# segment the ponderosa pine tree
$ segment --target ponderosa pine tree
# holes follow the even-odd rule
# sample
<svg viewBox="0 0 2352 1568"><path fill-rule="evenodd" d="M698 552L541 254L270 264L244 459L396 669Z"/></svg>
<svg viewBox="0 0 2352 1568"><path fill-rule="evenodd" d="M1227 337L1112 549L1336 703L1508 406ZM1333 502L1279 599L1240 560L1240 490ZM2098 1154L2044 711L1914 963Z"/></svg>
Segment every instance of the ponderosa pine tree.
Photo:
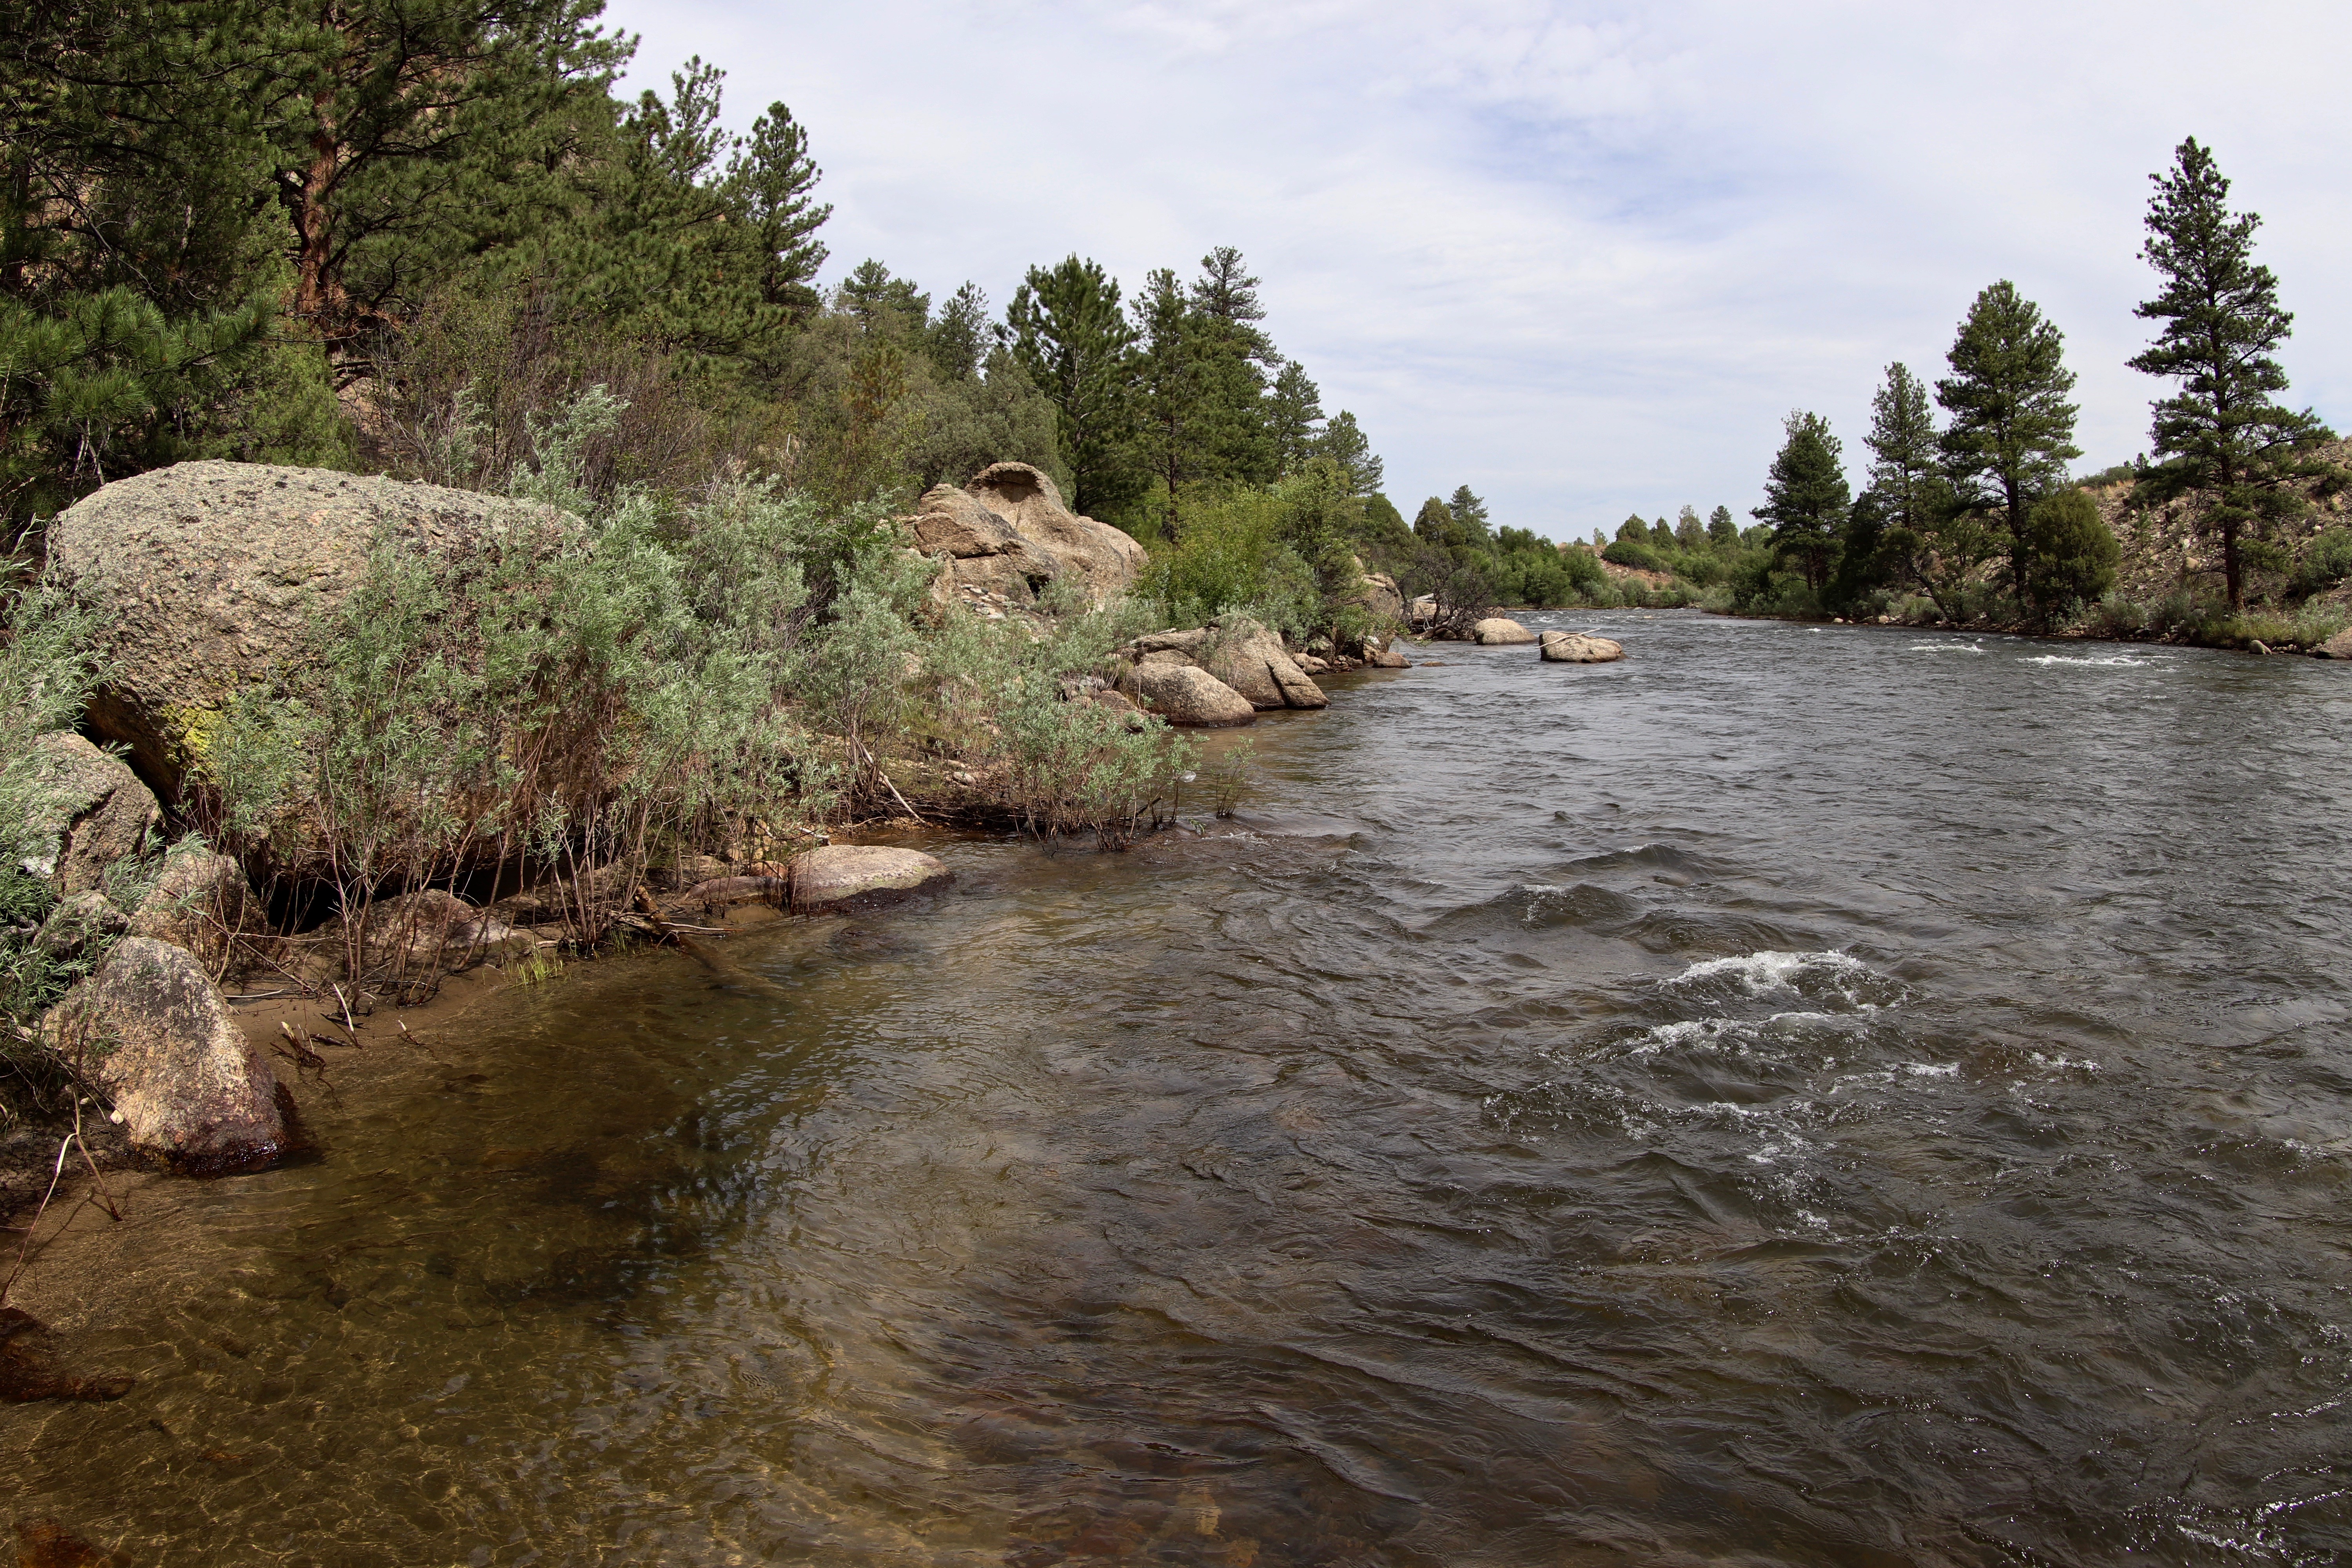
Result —
<svg viewBox="0 0 2352 1568"><path fill-rule="evenodd" d="M758 259L757 283L763 300L800 320L818 305L813 283L829 251L814 236L832 213L831 205L815 203L812 194L822 174L809 153L806 134L782 102L772 102L732 152L719 192ZM971 342L971 363L978 363L979 347L976 336Z"/></svg>
<svg viewBox="0 0 2352 1568"><path fill-rule="evenodd" d="M1373 452L1353 413L1343 409L1329 417L1317 443L1317 455L1331 458L1347 477L1352 494L1368 497L1379 494L1384 482L1384 460Z"/></svg>
<svg viewBox="0 0 2352 1568"><path fill-rule="evenodd" d="M1795 562L1809 588L1818 594L1825 585L1834 566L1840 530L1851 501L1851 490L1842 467L1842 447L1824 418L1810 412L1793 410L1784 422L1785 440L1768 471L1764 503L1751 514L1773 526L1772 548L1776 558Z"/></svg>
<svg viewBox="0 0 2352 1568"><path fill-rule="evenodd" d="M1310 458L1319 454L1319 428L1326 421L1318 387L1297 361L1286 361L1275 379L1266 400L1266 427L1275 447L1280 474L1288 475L1300 472ZM1347 477L1351 486L1355 477L1350 473Z"/></svg>
<svg viewBox="0 0 2352 1568"><path fill-rule="evenodd" d="M2162 293L2137 308L2137 315L2165 323L2155 344L2127 363L2136 370L2180 382L2179 393L2154 404L2153 447L2164 459L2138 481L2142 496L2162 501L2193 490L2211 498L2200 521L2220 542L2228 601L2234 611L2244 603L2244 542L2249 531L2302 512L2308 504L2289 484L2326 471L2309 453L2327 435L2314 414L2291 412L2273 399L2290 384L2274 352L2290 334L2293 317L2279 306L2275 276L2251 258L2258 215L2228 211L2229 181L2220 174L2210 153L2190 137L2179 146L2173 169L2150 177L2157 187L2145 222L2150 234L2141 254L2165 280Z"/></svg>
<svg viewBox="0 0 2352 1568"><path fill-rule="evenodd" d="M1493 537L1489 524L1489 509L1484 500L1476 495L1467 484L1458 486L1445 504L1458 540L1465 548L1482 551L1492 547Z"/></svg>
<svg viewBox="0 0 2352 1568"><path fill-rule="evenodd" d="M1727 552L1737 547L1738 541L1738 530L1734 517L1727 506L1719 505L1708 515L1707 536L1710 545L1719 552Z"/></svg>
<svg viewBox="0 0 2352 1568"><path fill-rule="evenodd" d="M1873 424L1864 442L1872 455L1865 494L1881 527L1876 545L1887 574L1926 591L1948 617L1964 615L1966 582L1986 558L1988 533L1980 519L1965 516L1943 468L1941 435L1936 430L1927 386L1902 363L1894 363L1872 399Z"/></svg>
<svg viewBox="0 0 2352 1568"><path fill-rule="evenodd" d="M2067 463L2082 455L2072 440L2078 407L2065 399L2077 379L2063 364L2063 335L2005 279L1982 290L1961 324L1948 357L1953 375L1937 383L1937 399L1953 418L1941 441L1946 466L1965 504L1997 506L2007 531L2013 588L2021 605L2027 598L2026 511L2033 501L2067 479Z"/></svg>
<svg viewBox="0 0 2352 1568"><path fill-rule="evenodd" d="M1133 451L1133 389L1135 335L1121 309L1119 286L1098 263L1072 255L1053 268L1032 267L1006 314L1013 353L1031 380L1056 408L1060 449L1073 474L1072 507L1098 514L1122 515L1142 492L1141 474Z"/></svg>
<svg viewBox="0 0 2352 1568"><path fill-rule="evenodd" d="M1192 310L1171 268L1150 271L1130 307L1138 342L1134 362L1133 414L1141 464L1164 491L1167 511L1161 526L1171 540L1182 535L1185 487L1204 474L1207 459L1199 426L1205 421L1202 369L1202 335L1197 331Z"/></svg>

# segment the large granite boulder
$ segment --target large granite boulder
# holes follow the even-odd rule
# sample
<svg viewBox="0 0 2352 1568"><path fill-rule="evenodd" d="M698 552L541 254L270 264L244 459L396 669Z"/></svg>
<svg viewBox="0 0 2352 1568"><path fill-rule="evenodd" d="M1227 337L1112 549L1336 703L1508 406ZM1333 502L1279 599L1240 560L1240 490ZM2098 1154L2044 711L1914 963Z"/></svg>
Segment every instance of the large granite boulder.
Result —
<svg viewBox="0 0 2352 1568"><path fill-rule="evenodd" d="M130 747L132 764L165 798L173 798L223 705L240 689L303 654L313 622L339 604L364 572L372 548L382 540L461 562L499 547L542 548L578 526L577 520L542 505L382 478L287 467L207 461L181 464L110 483L57 516L47 533L48 570L69 591L103 609L103 680L88 710L92 729Z"/></svg>
<svg viewBox="0 0 2352 1568"><path fill-rule="evenodd" d="M1575 663L1599 663L1618 661L1623 658L1622 646L1614 640L1581 634L1547 631L1542 634L1539 651L1542 661Z"/></svg>
<svg viewBox="0 0 2352 1568"><path fill-rule="evenodd" d="M1201 667L1261 710L1282 708L1318 709L1328 706L1328 697L1295 662L1277 636L1255 620L1235 616L1221 620Z"/></svg>
<svg viewBox="0 0 2352 1568"><path fill-rule="evenodd" d="M125 763L69 731L41 735L32 744L37 754L33 809L26 825L33 849L23 863L25 872L48 880L61 899L101 887L112 865L146 857L163 818L154 795Z"/></svg>
<svg viewBox="0 0 2352 1568"><path fill-rule="evenodd" d="M892 902L940 888L952 879L952 871L937 858L917 850L879 846L826 846L800 854L788 864L789 904L797 910L864 909Z"/></svg>
<svg viewBox="0 0 2352 1568"><path fill-rule="evenodd" d="M247 1041L220 993L197 959L181 947L134 934L119 941L97 971L75 985L44 1020L47 1040L110 1099L133 1146L190 1173L213 1173L267 1165L287 1152L289 1135L276 1077L266 1058Z"/></svg>
<svg viewBox="0 0 2352 1568"><path fill-rule="evenodd" d="M1512 619L1496 616L1478 620L1473 628L1474 638L1479 646L1508 646L1537 643L1537 635L1523 625Z"/></svg>
<svg viewBox="0 0 2352 1568"><path fill-rule="evenodd" d="M905 521L921 552L949 557L948 594L1024 605L1056 581L1075 580L1097 605L1129 590L1147 559L1142 545L1117 528L1069 511L1052 479L1032 465L1008 462L991 465L961 489L942 483L922 496L918 513Z"/></svg>
<svg viewBox="0 0 2352 1568"><path fill-rule="evenodd" d="M1171 658L1164 654L1147 655L1143 661L1120 673L1119 688L1147 710L1171 724L1193 727L1225 727L1253 723L1258 710L1250 700L1200 667Z"/></svg>

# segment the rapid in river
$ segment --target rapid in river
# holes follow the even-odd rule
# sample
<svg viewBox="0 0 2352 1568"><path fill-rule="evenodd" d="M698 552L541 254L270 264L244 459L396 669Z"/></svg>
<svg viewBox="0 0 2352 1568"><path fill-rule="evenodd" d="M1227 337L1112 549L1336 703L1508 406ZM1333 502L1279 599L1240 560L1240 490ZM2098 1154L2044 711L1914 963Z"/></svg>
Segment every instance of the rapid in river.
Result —
<svg viewBox="0 0 2352 1568"><path fill-rule="evenodd" d="M669 952L600 963L499 997L392 1067L351 1110L303 1088L323 1158L263 1174L182 1186L129 1304L93 1315L77 1355L140 1382L117 1403L0 1407L10 1516L52 1515L131 1564L2325 1564L2352 1554L2352 672L2316 660L1624 612L1525 617L1622 638L1622 665L1545 666L1531 648L1432 647L1433 665L1334 679L1332 707L1256 725L1261 786L1236 819L1110 854L982 837L924 839L960 876L951 893L891 912L772 924L729 940L730 958L772 984L726 984Z"/></svg>

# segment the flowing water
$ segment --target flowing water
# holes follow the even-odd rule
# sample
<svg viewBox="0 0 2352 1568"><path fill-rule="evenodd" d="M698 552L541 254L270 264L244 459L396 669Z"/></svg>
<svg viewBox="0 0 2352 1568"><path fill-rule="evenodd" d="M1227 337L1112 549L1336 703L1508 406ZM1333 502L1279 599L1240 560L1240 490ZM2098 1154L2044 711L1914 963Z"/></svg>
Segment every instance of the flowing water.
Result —
<svg viewBox="0 0 2352 1568"><path fill-rule="evenodd" d="M961 873L950 896L883 915L769 926L730 947L776 988L727 986L662 955L585 967L445 1032L349 1112L308 1094L329 1150L318 1163L180 1190L170 1253L77 1352L142 1381L118 1404L0 1408L16 1514L53 1513L131 1563L1512 1564L2322 1564L2352 1554L2352 966L2346 958L2352 672L2316 661L1632 614L1529 618L1622 637L1622 666L1542 666L1531 649L1437 649L1438 666L1339 680L1332 708L1258 726L1265 787L1235 825L1108 856L970 838L933 845Z"/></svg>

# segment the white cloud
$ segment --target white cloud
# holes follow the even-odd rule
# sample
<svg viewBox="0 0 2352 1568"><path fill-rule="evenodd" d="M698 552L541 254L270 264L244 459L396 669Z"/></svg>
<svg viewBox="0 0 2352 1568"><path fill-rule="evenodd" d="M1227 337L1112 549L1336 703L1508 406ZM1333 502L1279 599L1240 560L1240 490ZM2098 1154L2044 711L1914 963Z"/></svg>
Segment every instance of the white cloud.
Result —
<svg viewBox="0 0 2352 1568"><path fill-rule="evenodd" d="M1239 245L1263 279L1276 340L1322 383L1327 406L1353 408L1385 457L1399 505L1469 481L1506 521L1565 537L1684 503L1751 505L1788 407L1823 410L1857 456L1869 393L1890 358L1933 376L1968 300L1994 278L2011 277L2067 331L2084 410L2080 445L2102 464L2143 448L2149 383L2121 366L2147 338L2130 309L2150 288L2137 254L2147 180L2184 133L2213 144L2241 203L2266 215L2263 249L2299 325L2286 355L2296 395L2336 422L2352 421L2352 317L2333 285L2352 226L2341 188L2341 61L2352 45L2352 14L2315 5L1818 5L1276 3L778 5L756 0L619 1L608 19L644 35L636 85L654 85L691 52L726 67L731 122L782 99L808 127L834 205L832 276L871 254L940 293L971 277L1001 305L1029 265L1080 252L1135 284L1151 266L1190 267L1212 244Z"/></svg>

